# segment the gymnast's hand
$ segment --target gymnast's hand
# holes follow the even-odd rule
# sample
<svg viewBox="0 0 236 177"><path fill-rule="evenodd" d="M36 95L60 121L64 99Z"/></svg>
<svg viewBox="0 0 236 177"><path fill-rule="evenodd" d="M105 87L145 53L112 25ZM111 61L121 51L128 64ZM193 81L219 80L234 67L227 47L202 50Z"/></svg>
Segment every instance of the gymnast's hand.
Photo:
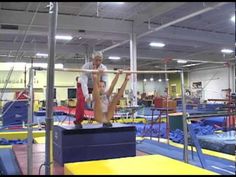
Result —
<svg viewBox="0 0 236 177"><path fill-rule="evenodd" d="M123 72L123 70L122 69L118 69L117 74L122 74Z"/></svg>
<svg viewBox="0 0 236 177"><path fill-rule="evenodd" d="M98 68L98 73L100 74L104 72L104 69L102 68Z"/></svg>
<svg viewBox="0 0 236 177"><path fill-rule="evenodd" d="M131 73L126 73L126 77L125 80L129 80L131 75Z"/></svg>

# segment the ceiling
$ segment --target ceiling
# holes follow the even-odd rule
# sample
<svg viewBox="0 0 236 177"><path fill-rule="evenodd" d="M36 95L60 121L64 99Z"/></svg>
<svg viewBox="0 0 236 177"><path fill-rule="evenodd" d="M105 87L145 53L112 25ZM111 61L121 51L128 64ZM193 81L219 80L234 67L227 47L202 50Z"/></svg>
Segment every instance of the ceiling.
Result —
<svg viewBox="0 0 236 177"><path fill-rule="evenodd" d="M138 70L151 70L162 69L165 64L170 68L174 69L182 67L187 64L179 64L175 60L180 59L189 60L188 64L198 63L197 67L201 66L218 65L223 65L222 62L230 61L235 63L235 53L224 55L219 51L223 48L235 49L235 24L230 19L235 13L235 3L231 2L165 2L127 2L120 4L113 2L58 2L58 11L57 34L63 34L72 35L73 39L69 41L63 41L57 40L56 47L56 63L62 63L66 66L71 67L79 67L85 62L86 58L90 58L92 51L104 50L104 64L114 68L123 68L130 65L130 35L133 31L137 37L137 64ZM0 2L0 62L10 62L14 61L23 62L29 62L33 59L36 62L47 62L47 58L35 57L35 53L48 53L48 39L49 23L48 2ZM151 42L160 42L165 43L165 47L161 48L154 48L148 45ZM108 56L120 56L121 60L109 60ZM212 9L194 16L194 14L212 6ZM191 15L193 17L180 21L181 18ZM117 47L110 47L117 44ZM149 32L155 28L154 32Z"/></svg>

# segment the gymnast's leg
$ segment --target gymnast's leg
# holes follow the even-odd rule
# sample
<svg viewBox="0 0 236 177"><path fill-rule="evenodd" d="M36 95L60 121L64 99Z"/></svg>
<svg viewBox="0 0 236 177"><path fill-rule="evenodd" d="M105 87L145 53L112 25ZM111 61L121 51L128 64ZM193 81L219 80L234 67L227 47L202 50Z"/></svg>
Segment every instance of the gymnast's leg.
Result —
<svg viewBox="0 0 236 177"><path fill-rule="evenodd" d="M99 79L97 74L93 74L93 92L92 92L94 104L94 118L97 122L102 123L104 122L104 116L102 110L100 96L100 92L98 84L99 83Z"/></svg>
<svg viewBox="0 0 236 177"><path fill-rule="evenodd" d="M126 74L126 77L121 87L118 92L113 98L108 107L108 110L107 117L109 123L110 121L114 115L116 108L118 102L122 96L125 90L127 83L128 83L130 74Z"/></svg>

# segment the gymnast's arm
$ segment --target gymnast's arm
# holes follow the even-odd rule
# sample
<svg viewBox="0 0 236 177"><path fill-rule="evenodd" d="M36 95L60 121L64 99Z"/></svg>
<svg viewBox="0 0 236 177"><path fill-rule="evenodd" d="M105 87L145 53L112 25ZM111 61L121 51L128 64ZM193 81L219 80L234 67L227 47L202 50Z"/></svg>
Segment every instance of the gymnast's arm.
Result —
<svg viewBox="0 0 236 177"><path fill-rule="evenodd" d="M119 76L122 72L122 70L118 70L118 71L115 76L111 84L109 89L108 89L107 93L106 93L108 97L110 97L118 80Z"/></svg>

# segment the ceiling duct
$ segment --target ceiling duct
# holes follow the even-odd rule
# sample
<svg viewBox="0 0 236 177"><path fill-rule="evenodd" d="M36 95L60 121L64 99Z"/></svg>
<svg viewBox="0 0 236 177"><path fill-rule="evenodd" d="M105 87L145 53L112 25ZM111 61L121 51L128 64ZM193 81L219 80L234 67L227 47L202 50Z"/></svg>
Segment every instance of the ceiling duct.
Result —
<svg viewBox="0 0 236 177"><path fill-rule="evenodd" d="M14 30L18 30L19 28L19 26L17 25L3 25L2 23L1 28L2 29L7 29Z"/></svg>

